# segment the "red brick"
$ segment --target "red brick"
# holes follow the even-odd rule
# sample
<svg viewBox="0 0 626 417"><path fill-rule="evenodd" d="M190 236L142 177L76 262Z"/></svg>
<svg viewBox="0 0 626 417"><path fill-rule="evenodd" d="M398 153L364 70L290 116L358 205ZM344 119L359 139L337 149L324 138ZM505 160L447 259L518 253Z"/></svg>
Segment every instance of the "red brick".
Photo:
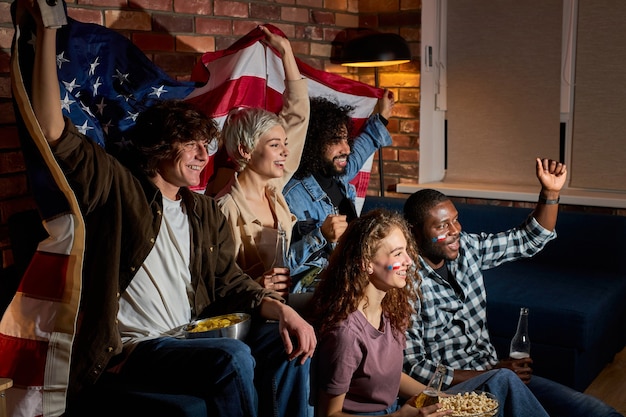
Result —
<svg viewBox="0 0 626 417"><path fill-rule="evenodd" d="M290 39L294 39L296 31L295 30L295 26L291 24L288 24L276 22L272 22L272 24L273 24L277 27L284 33L286 37Z"/></svg>
<svg viewBox="0 0 626 417"><path fill-rule="evenodd" d="M335 14L331 12L323 11L311 11L311 22L316 24L327 25L333 25L335 22Z"/></svg>
<svg viewBox="0 0 626 417"><path fill-rule="evenodd" d="M392 137L392 144L391 146L397 147L408 148L412 148L416 147L416 139L414 136L401 134L393 134Z"/></svg>
<svg viewBox="0 0 626 417"><path fill-rule="evenodd" d="M359 0L359 12L364 13L375 13L394 12L399 10L399 0Z"/></svg>
<svg viewBox="0 0 626 417"><path fill-rule="evenodd" d="M417 12L399 12L397 13L379 13L378 21L380 26L416 26L420 24L421 20L421 13Z"/></svg>
<svg viewBox="0 0 626 417"><path fill-rule="evenodd" d="M0 27L0 48L6 49L10 49L12 44L12 41L14 33L14 29L11 27L12 28L6 27Z"/></svg>
<svg viewBox="0 0 626 417"><path fill-rule="evenodd" d="M332 46L329 44L327 44L311 43L310 54L314 56L329 57L331 53Z"/></svg>
<svg viewBox="0 0 626 417"><path fill-rule="evenodd" d="M337 26L344 27L354 27L359 25L359 19L357 15L348 14L342 13L336 13L335 18L335 22Z"/></svg>
<svg viewBox="0 0 626 417"><path fill-rule="evenodd" d="M163 14L152 14L152 27L154 31L173 33L193 33L194 29L193 16Z"/></svg>
<svg viewBox="0 0 626 417"><path fill-rule="evenodd" d="M172 11L172 0L132 0L128 6L132 8L137 8L145 10Z"/></svg>
<svg viewBox="0 0 626 417"><path fill-rule="evenodd" d="M196 57L191 54L184 54L178 53L176 54L154 54L153 62L171 76L178 74L186 75L191 73L196 61Z"/></svg>
<svg viewBox="0 0 626 417"><path fill-rule="evenodd" d="M341 31L341 29L335 28L325 28L327 27L323 28L323 39L327 41L334 41L337 36Z"/></svg>
<svg viewBox="0 0 626 417"><path fill-rule="evenodd" d="M3 74L8 74L10 71L10 55L8 54L0 53L0 73Z"/></svg>
<svg viewBox="0 0 626 417"><path fill-rule="evenodd" d="M309 23L309 11L308 9L292 7L281 7L281 20L286 21L292 21L296 22Z"/></svg>
<svg viewBox="0 0 626 417"><path fill-rule="evenodd" d="M176 51L185 52L197 52L202 53L215 51L215 38L211 36L192 36L180 35L176 37Z"/></svg>
<svg viewBox="0 0 626 417"><path fill-rule="evenodd" d="M392 73L380 72L380 84L385 86L394 87L419 87L420 78L418 73Z"/></svg>
<svg viewBox="0 0 626 417"><path fill-rule="evenodd" d="M0 199L5 199L11 197L18 196L22 196L28 194L28 183L25 175L11 175L13 176L4 177L0 178Z"/></svg>
<svg viewBox="0 0 626 417"><path fill-rule="evenodd" d="M379 26L378 19L378 15L360 15L359 18L359 27L366 28L378 28Z"/></svg>
<svg viewBox="0 0 626 417"><path fill-rule="evenodd" d="M421 10L421 0L400 0L400 9L403 10Z"/></svg>
<svg viewBox="0 0 626 417"><path fill-rule="evenodd" d="M324 4L323 8L329 10L331 10L346 11L348 7L348 3L347 0L324 0Z"/></svg>
<svg viewBox="0 0 626 417"><path fill-rule="evenodd" d="M291 40L292 49L294 54L297 55L311 55L311 46L310 42L306 42L298 41Z"/></svg>
<svg viewBox="0 0 626 417"><path fill-rule="evenodd" d="M283 4L288 4L292 5L296 4L296 0L276 0L276 3Z"/></svg>
<svg viewBox="0 0 626 417"><path fill-rule="evenodd" d="M298 39L317 40L323 40L323 32L321 28L317 26L298 26L296 29L296 36Z"/></svg>
<svg viewBox="0 0 626 417"><path fill-rule="evenodd" d="M347 11L355 13L358 13L359 11L359 0L348 0L348 2Z"/></svg>
<svg viewBox="0 0 626 417"><path fill-rule="evenodd" d="M11 2L2 2L4 3L0 3L0 24L12 24L12 20L10 10L11 6Z"/></svg>
<svg viewBox="0 0 626 417"><path fill-rule="evenodd" d="M322 8L323 6L323 0L298 0L294 3L300 6L311 8Z"/></svg>
<svg viewBox="0 0 626 417"><path fill-rule="evenodd" d="M416 26L417 27L402 27L400 28L400 32L399 34L408 42L419 42L421 38L421 30L420 28Z"/></svg>
<svg viewBox="0 0 626 417"><path fill-rule="evenodd" d="M253 21L237 20L233 20L233 35L239 37L246 34L259 25L267 22L261 21Z"/></svg>
<svg viewBox="0 0 626 417"><path fill-rule="evenodd" d="M219 0L215 0L214 5L214 16L226 16L236 18L248 18L248 5L245 3L231 1Z"/></svg>
<svg viewBox="0 0 626 417"><path fill-rule="evenodd" d="M232 28L233 24L232 20L228 19L222 19L208 18L196 17L196 33L201 34L228 35L232 34Z"/></svg>
<svg viewBox="0 0 626 417"><path fill-rule="evenodd" d="M151 15L145 12L112 10L105 10L105 25L110 28L118 30L121 29L127 29L148 31L151 30Z"/></svg>
<svg viewBox="0 0 626 417"><path fill-rule="evenodd" d="M0 98L5 98L9 99L12 97L11 86L11 82L10 77L0 77Z"/></svg>
<svg viewBox="0 0 626 417"><path fill-rule="evenodd" d="M398 90L400 92L397 96L396 101L402 102L413 103L419 103L420 99L420 88L403 88Z"/></svg>
<svg viewBox="0 0 626 417"><path fill-rule="evenodd" d="M216 47L215 45L216 51L226 49L239 39L240 38L230 37L218 37L220 38L216 38Z"/></svg>
<svg viewBox="0 0 626 417"><path fill-rule="evenodd" d="M413 133L418 134L419 132L419 118L415 119L410 119L402 120L400 123L400 132L405 133Z"/></svg>
<svg viewBox="0 0 626 417"><path fill-rule="evenodd" d="M77 3L79 5L101 6L108 7L113 7L118 8L123 7L127 5L127 0L78 0Z"/></svg>
<svg viewBox="0 0 626 417"><path fill-rule="evenodd" d="M274 20L280 13L280 6L276 5L250 3L250 17L256 19L268 21Z"/></svg>
<svg viewBox="0 0 626 417"><path fill-rule="evenodd" d="M21 151L15 151L13 152L4 152L0 153L0 174L10 174L19 172L23 172L27 169L24 160L23 155Z"/></svg>
<svg viewBox="0 0 626 417"><path fill-rule="evenodd" d="M20 144L16 125L6 125L4 126L0 126L0 136L3 140L0 140L0 149L16 149L20 147Z"/></svg>
<svg viewBox="0 0 626 417"><path fill-rule="evenodd" d="M383 147L382 150L383 156L383 160L392 160L394 161L398 159L398 151L392 148L388 147Z"/></svg>
<svg viewBox="0 0 626 417"><path fill-rule="evenodd" d="M19 198L14 198L10 200L2 201L0 204L0 218L3 223L6 223L11 216L16 213L37 208L36 204L34 200L31 196L27 194Z"/></svg>
<svg viewBox="0 0 626 417"><path fill-rule="evenodd" d="M68 15L72 18L81 22L98 24L102 26L104 23L102 10L97 10L91 9L68 7Z"/></svg>
<svg viewBox="0 0 626 417"><path fill-rule="evenodd" d="M132 42L143 51L164 51L173 52L175 49L175 41L174 37L168 34L158 34L150 32L146 33L134 33L132 36Z"/></svg>
<svg viewBox="0 0 626 417"><path fill-rule="evenodd" d="M419 105L412 105L399 103L394 106L393 111L393 116L400 118L419 118Z"/></svg>
<svg viewBox="0 0 626 417"><path fill-rule="evenodd" d="M419 162L419 151L417 150L404 150L400 149L398 152L398 157L399 161L404 162Z"/></svg>
<svg viewBox="0 0 626 417"><path fill-rule="evenodd" d="M2 101L4 102L0 102L0 124L14 124L16 121L13 106L11 102L6 102Z"/></svg>
<svg viewBox="0 0 626 417"><path fill-rule="evenodd" d="M213 5L211 1L207 0L174 0L174 11L178 13L189 13L200 16L209 16L213 14Z"/></svg>

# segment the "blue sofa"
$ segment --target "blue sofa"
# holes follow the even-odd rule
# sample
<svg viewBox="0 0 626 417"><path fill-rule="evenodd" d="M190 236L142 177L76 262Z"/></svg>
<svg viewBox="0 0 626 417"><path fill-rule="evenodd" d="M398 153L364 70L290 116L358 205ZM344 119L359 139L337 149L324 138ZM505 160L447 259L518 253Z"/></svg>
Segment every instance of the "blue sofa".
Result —
<svg viewBox="0 0 626 417"><path fill-rule="evenodd" d="M557 238L548 244L545 249L533 258L512 262L484 272L487 295L488 325L492 340L501 358L507 356L511 337L515 332L520 306L529 307L529 334L535 374L557 381L582 392L626 344L626 221L626 217L583 212L565 211L561 209L557 223ZM531 209L517 207L460 203L455 203L463 230L469 232L499 232L518 225L531 213ZM363 213L378 207L402 212L405 198L368 196L365 200Z"/></svg>

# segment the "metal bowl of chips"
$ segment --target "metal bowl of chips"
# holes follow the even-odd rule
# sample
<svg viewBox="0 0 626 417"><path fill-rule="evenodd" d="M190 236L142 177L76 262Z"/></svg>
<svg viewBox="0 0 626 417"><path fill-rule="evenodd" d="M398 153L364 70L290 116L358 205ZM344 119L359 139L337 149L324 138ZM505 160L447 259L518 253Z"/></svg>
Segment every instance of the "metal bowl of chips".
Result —
<svg viewBox="0 0 626 417"><path fill-rule="evenodd" d="M183 331L185 338L216 338L223 337L244 340L249 332L251 324L251 315L244 313L232 313L193 321L183 327Z"/></svg>
<svg viewBox="0 0 626 417"><path fill-rule="evenodd" d="M480 391L472 391L453 395L451 394L445 397L440 397L439 401L442 405L441 410L448 409L452 409L453 413L449 416L456 417L494 417L498 413L499 403L496 397L491 393Z"/></svg>

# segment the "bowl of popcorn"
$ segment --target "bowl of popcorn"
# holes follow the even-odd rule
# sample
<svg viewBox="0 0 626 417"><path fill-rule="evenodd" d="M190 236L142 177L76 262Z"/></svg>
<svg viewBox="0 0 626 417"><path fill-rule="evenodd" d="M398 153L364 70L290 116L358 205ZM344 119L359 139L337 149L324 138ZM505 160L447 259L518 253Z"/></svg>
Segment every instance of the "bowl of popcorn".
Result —
<svg viewBox="0 0 626 417"><path fill-rule="evenodd" d="M493 417L498 413L499 405L497 398L491 393L480 391L472 391L446 396L440 396L439 401L442 406L440 410L453 410L452 417Z"/></svg>
<svg viewBox="0 0 626 417"><path fill-rule="evenodd" d="M183 329L185 338L213 338L222 337L233 338L241 340L245 339L249 331L251 323L251 315L244 313L233 313L197 320L187 324Z"/></svg>

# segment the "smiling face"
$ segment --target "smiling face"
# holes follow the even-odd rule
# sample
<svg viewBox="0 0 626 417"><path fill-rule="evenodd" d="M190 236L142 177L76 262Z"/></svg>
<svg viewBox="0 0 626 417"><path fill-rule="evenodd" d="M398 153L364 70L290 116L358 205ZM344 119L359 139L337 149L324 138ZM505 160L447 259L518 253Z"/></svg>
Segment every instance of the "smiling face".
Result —
<svg viewBox="0 0 626 417"><path fill-rule="evenodd" d="M282 177L284 175L285 163L289 153L287 146L287 139L285 131L283 127L279 125L275 125L260 136L251 154L248 162L246 168L253 171L261 176L269 179Z"/></svg>
<svg viewBox="0 0 626 417"><path fill-rule="evenodd" d="M407 274L407 270L413 265L413 261L407 252L407 241L401 229L395 226L388 235L380 241L380 245L368 267L368 271L374 272L369 277L370 282L379 290L383 291L387 291L392 288L403 288L406 284Z"/></svg>
<svg viewBox="0 0 626 417"><path fill-rule="evenodd" d="M329 176L342 175L344 174L347 166L349 156L351 152L348 136L348 132L346 126L342 126L339 130L339 135L332 142L328 143L324 149L323 159L324 161L324 174Z"/></svg>
<svg viewBox="0 0 626 417"><path fill-rule="evenodd" d="M429 211L424 223L424 229L422 235L419 240L420 253L430 266L434 268L441 267L446 260L453 260L457 258L459 253L459 238L462 228L458 218L458 213L453 203L449 200L440 203L432 207Z"/></svg>
<svg viewBox="0 0 626 417"><path fill-rule="evenodd" d="M179 188L199 185L201 179L200 175L207 163L208 159L208 140L204 139L202 140L194 140L175 144L174 146L178 147L178 152L174 158L161 160L159 164L156 178L154 180L165 196L174 200Z"/></svg>

